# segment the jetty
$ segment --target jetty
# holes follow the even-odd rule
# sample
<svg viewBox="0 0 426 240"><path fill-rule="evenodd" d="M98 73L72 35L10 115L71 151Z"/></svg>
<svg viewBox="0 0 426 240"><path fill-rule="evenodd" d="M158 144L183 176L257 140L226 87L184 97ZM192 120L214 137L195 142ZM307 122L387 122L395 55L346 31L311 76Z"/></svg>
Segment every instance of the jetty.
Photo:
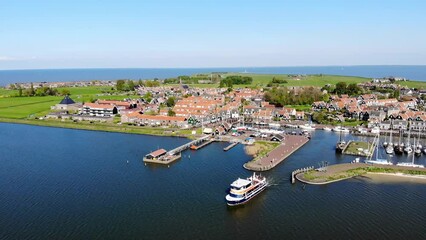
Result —
<svg viewBox="0 0 426 240"><path fill-rule="evenodd" d="M231 149L240 143L238 142L234 142L232 143L223 149L225 151L227 151Z"/></svg>
<svg viewBox="0 0 426 240"><path fill-rule="evenodd" d="M210 134L202 137L185 144L182 145L171 150L167 151L164 149L159 149L148 154L143 158L143 161L147 163L168 164L169 164L181 158L181 152L182 152L187 149L191 148L191 146L198 146L198 148L197 149L207 145L208 144L212 142Z"/></svg>
<svg viewBox="0 0 426 240"><path fill-rule="evenodd" d="M309 171L314 170L314 167L312 166L310 167L309 167L297 169L293 171L292 170L291 177L291 182L293 185L296 181L296 180L295 176L300 173L308 172Z"/></svg>
<svg viewBox="0 0 426 240"><path fill-rule="evenodd" d="M292 135L286 135L282 143L265 156L260 158L256 158L249 162L243 165L246 169L254 171L265 171L269 170L273 168L283 161L293 153L306 144L309 140L306 136Z"/></svg>
<svg viewBox="0 0 426 240"><path fill-rule="evenodd" d="M301 171L294 174L294 176L292 172L292 177L303 183L307 184L318 185L322 185L340 181L363 175L372 173L377 174L390 175L404 177L415 177L419 178L426 179L426 168L417 168L404 166L390 165L374 165L363 163L344 163L342 164L336 164L328 166L325 170L315 169L310 169L306 171Z"/></svg>
<svg viewBox="0 0 426 240"><path fill-rule="evenodd" d="M196 150L200 149L205 146L206 146L214 141L215 140L210 139L210 140L205 141L198 145L196 144L192 144L190 147L191 150Z"/></svg>

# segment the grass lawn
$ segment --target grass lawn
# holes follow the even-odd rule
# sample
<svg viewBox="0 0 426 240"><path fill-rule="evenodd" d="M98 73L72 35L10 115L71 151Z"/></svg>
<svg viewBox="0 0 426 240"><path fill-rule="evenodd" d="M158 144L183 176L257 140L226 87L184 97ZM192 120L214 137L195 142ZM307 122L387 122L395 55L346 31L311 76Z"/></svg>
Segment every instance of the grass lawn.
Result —
<svg viewBox="0 0 426 240"><path fill-rule="evenodd" d="M119 125L112 123L101 123L97 122L91 123L87 121L74 122L70 120L62 121L63 120L46 119L42 120L30 119L21 119L1 118L0 116L0 122L7 122L25 124L44 126L77 129L92 130L96 131L119 132L137 134L143 134L163 136L173 136L188 137L188 132L193 130L186 130L166 128L162 128L144 127L129 125ZM194 129L197 133L201 130Z"/></svg>
<svg viewBox="0 0 426 240"><path fill-rule="evenodd" d="M60 102L63 97L62 96L24 97L10 97L18 92L15 90L7 90L3 88L0 88L0 117L5 118L20 119L27 118L31 115L38 116L43 116L50 112L50 107ZM70 91L72 99L77 102L87 102L95 99L116 100L122 100L126 98L138 98L138 95L104 95L103 91L107 91L111 89L110 87L105 87L91 86L89 87L85 87L65 88ZM59 93L63 88L58 88Z"/></svg>
<svg viewBox="0 0 426 240"><path fill-rule="evenodd" d="M404 82L400 82L398 83L402 86L405 86L411 88L422 89L426 89L426 82L414 81L408 81Z"/></svg>
<svg viewBox="0 0 426 240"><path fill-rule="evenodd" d="M13 119L22 118L26 118L33 114L36 116L43 116L50 111L50 107L60 102L63 97L51 96L46 96L44 97L14 97L0 98L0 117L7 118L15 118Z"/></svg>
<svg viewBox="0 0 426 240"><path fill-rule="evenodd" d="M313 108L312 107L311 105L285 105L285 107L292 108L296 109L298 111L309 111Z"/></svg>
<svg viewBox="0 0 426 240"><path fill-rule="evenodd" d="M232 75L249 76L253 78L252 86L266 86L274 77L288 81L288 83L280 84L280 86L313 86L322 87L329 83L334 85L339 82L343 81L348 83L356 83L367 82L371 80L371 78L356 77L348 76L324 75L308 75L305 77L300 77L300 79L293 78L288 76L288 74L261 74L239 73L229 73L226 75Z"/></svg>

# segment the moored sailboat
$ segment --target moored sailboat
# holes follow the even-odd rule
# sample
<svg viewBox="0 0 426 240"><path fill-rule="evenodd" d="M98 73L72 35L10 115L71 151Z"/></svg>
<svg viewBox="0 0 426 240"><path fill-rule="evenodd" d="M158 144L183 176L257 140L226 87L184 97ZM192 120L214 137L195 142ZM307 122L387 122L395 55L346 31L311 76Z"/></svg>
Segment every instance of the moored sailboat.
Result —
<svg viewBox="0 0 426 240"><path fill-rule="evenodd" d="M376 147L376 157L377 158L373 159L371 154L369 159L365 160L365 163L369 164L386 165L392 165L394 164L386 159L380 159L378 154L379 150L379 143L380 135L378 134L375 138L373 142L373 146L371 147Z"/></svg>

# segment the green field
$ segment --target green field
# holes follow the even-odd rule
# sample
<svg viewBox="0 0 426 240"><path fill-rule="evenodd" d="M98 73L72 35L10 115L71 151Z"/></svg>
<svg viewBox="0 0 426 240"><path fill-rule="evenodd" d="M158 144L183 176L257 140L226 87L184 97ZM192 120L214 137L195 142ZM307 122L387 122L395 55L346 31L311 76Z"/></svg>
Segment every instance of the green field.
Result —
<svg viewBox="0 0 426 240"><path fill-rule="evenodd" d="M399 82L398 84L402 85L400 86L405 86L409 88L424 89L426 89L426 82L414 81L407 81L405 82Z"/></svg>
<svg viewBox="0 0 426 240"><path fill-rule="evenodd" d="M60 102L63 97L49 96L43 97L12 97L0 98L0 117L7 118L26 118L32 115L38 116L42 116L46 114L50 111L50 107Z"/></svg>
<svg viewBox="0 0 426 240"><path fill-rule="evenodd" d="M266 86L274 77L288 81L288 83L280 84L282 86L313 86L322 87L329 83L334 85L339 82L343 81L349 83L356 83L367 82L371 80L371 78L356 77L346 76L324 75L308 75L303 77L297 78L289 77L288 74L261 74L239 73L229 73L226 75L232 75L249 76L253 78L253 82L252 85L257 86Z"/></svg>
<svg viewBox="0 0 426 240"><path fill-rule="evenodd" d="M23 119L32 116L43 116L50 112L50 108L61 101L63 97L59 96L25 97L11 97L18 92L15 90L7 90L3 88L0 88L0 117L2 118ZM95 99L118 100L122 100L126 98L137 98L137 95L103 95L103 91L107 91L111 89L111 87L101 87L92 86L88 87L65 88L70 91L72 99L77 102L87 102ZM59 93L63 88L58 88Z"/></svg>

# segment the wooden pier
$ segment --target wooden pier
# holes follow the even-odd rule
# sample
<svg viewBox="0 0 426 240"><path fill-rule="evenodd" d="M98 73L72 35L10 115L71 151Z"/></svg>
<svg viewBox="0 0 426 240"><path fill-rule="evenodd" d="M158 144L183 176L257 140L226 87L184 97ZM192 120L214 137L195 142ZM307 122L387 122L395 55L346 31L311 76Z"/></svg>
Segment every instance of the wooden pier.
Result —
<svg viewBox="0 0 426 240"><path fill-rule="evenodd" d="M200 138L185 144L178 147L169 151L168 154L174 155L173 154L179 153L191 147L191 145L196 145L202 143L202 142L210 140L211 135L207 135Z"/></svg>
<svg viewBox="0 0 426 240"><path fill-rule="evenodd" d="M201 145L196 145L194 144L190 146L190 149L193 150L197 150L205 146L206 146L214 141L215 140L210 140L206 141L200 144Z"/></svg>
<svg viewBox="0 0 426 240"><path fill-rule="evenodd" d="M237 145L238 145L239 142L234 142L232 143L223 149L225 151L227 151L231 149Z"/></svg>
<svg viewBox="0 0 426 240"><path fill-rule="evenodd" d="M162 149L157 150L146 155L143 159L144 162L148 163L165 164L169 164L181 158L181 152L192 147L190 146L196 146L201 143L201 145L198 145L197 149L198 149L212 142L211 137L212 136L208 135L192 141L188 143L182 145L174 149L170 150L166 152L166 150Z"/></svg>

